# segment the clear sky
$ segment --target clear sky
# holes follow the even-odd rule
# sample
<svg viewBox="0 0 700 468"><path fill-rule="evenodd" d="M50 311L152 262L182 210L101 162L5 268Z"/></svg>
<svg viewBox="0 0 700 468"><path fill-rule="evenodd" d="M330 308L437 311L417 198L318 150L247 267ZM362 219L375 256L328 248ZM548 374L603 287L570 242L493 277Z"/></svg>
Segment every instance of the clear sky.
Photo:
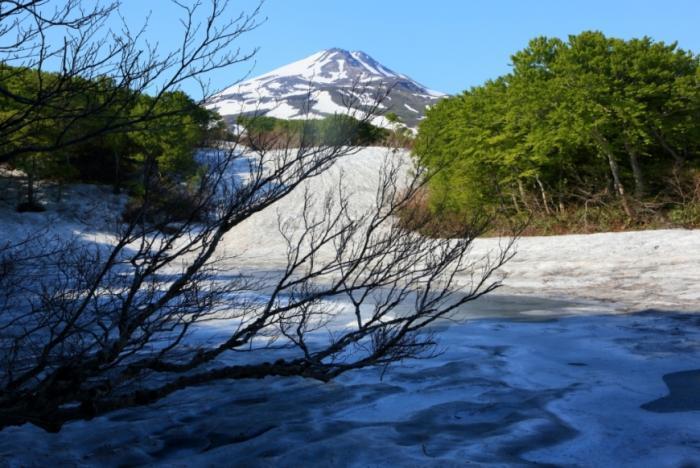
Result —
<svg viewBox="0 0 700 468"><path fill-rule="evenodd" d="M455 93L508 72L510 54L525 46L530 38L540 35L563 37L586 30L599 30L610 36L628 38L647 35L666 42L677 41L680 47L700 53L700 0L466 0L266 0L261 16L269 18L262 26L238 41L242 48L260 47L252 73L252 77L307 56L319 50L334 47L364 51L389 68L408 75L430 88L449 93ZM149 10L153 11L151 22L152 34L165 44L179 31L174 10L167 0L123 0L127 21L144 19ZM247 67L212 74L212 84L218 88L226 86L247 72ZM256 0L232 0L232 11L250 8Z"/></svg>

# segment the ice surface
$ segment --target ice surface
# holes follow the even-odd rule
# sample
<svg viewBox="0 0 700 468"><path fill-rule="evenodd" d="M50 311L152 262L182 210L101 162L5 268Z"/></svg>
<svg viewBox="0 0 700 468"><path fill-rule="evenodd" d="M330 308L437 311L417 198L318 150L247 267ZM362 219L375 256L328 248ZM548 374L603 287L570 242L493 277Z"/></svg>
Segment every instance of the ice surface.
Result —
<svg viewBox="0 0 700 468"><path fill-rule="evenodd" d="M30 425L5 429L0 438L0 454L13 466L129 465L133 464L227 466L461 466L468 464L516 465L534 463L574 466L681 466L700 459L698 411L663 413L647 411L639 407L668 393L662 375L698 366L700 323L696 316L650 313L617 315L591 315L543 321L484 319L461 325L445 326L441 337L446 351L436 359L406 362L387 371L368 369L351 373L329 384L299 379L267 378L261 381L222 382L181 391L153 405L114 412L91 421L69 423L59 434L48 434Z"/></svg>

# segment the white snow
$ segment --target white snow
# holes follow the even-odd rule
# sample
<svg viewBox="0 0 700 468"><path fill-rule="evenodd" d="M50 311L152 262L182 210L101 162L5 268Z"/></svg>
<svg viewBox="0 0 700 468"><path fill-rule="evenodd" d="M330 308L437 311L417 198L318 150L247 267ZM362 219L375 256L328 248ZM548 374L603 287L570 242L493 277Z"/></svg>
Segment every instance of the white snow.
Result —
<svg viewBox="0 0 700 468"><path fill-rule="evenodd" d="M347 107L340 105L333 101L330 93L326 91L321 91L313 95L313 99L315 102L313 106L313 110L320 113L325 114L344 114L348 113Z"/></svg>
<svg viewBox="0 0 700 468"><path fill-rule="evenodd" d="M385 116L381 115L370 118L372 119L371 120L371 124L378 127L391 129L394 128L394 123L388 120Z"/></svg>
<svg viewBox="0 0 700 468"><path fill-rule="evenodd" d="M297 76L307 80L324 80L320 76L322 67L326 62L323 58L329 54L324 50L315 53L305 58L278 68L270 72L263 74L256 78L257 81L266 81L267 78L276 78L286 76Z"/></svg>
<svg viewBox="0 0 700 468"><path fill-rule="evenodd" d="M700 310L700 230L654 231L525 238L518 240L518 254L505 269L505 287L461 310L456 320L435 325L444 352L431 360L409 361L388 369L366 369L350 373L329 384L295 378L270 378L248 381L223 381L178 392L155 404L114 412L91 420L68 423L59 434L49 434L29 424L0 432L0 458L9 466L157 465L334 466L436 466L549 464L575 466L690 466L700 459L699 401L670 398L676 408L664 413L640 408L669 394L663 375L700 368L700 316L691 314ZM300 190L266 210L255 215L224 241L227 252L244 254L230 268L268 270L284 265L284 251L277 228L278 214L293 219L302 196ZM321 193L336 186L340 178L352 191L353 208L359 210L373 205L377 178L383 158L403 158L409 171L408 156L370 147L347 157L322 176L309 181L308 189ZM10 239L49 220L57 233L86 228L69 214L81 207L70 195L50 213L20 215L0 206L0 236ZM124 199L112 197L105 189L75 188L103 201L101 208L84 212L101 218L116 211ZM477 256L497 247L499 239L478 239L473 251ZM700 383L688 380L688 388L700 390ZM285 351L269 351L273 360ZM211 323L209 333L217 333L216 323Z"/></svg>
<svg viewBox="0 0 700 468"><path fill-rule="evenodd" d="M337 58L342 52L330 49L320 51L302 59L283 66L261 75L242 84L244 85L250 82L265 82L282 77L297 77L302 79L319 83L328 83L336 81L347 76L345 70L345 60ZM399 78L406 78L405 75L398 74L378 64L375 65L369 62L370 59L364 54L358 51L352 51L349 55L359 62L369 75L376 75L386 77ZM339 62L339 71L329 77L324 76L323 68L333 61ZM236 92L236 86L223 90L222 94L227 94Z"/></svg>
<svg viewBox="0 0 700 468"><path fill-rule="evenodd" d="M299 110L285 102L278 102L272 109L265 113L266 117L267 116L273 117L281 119L291 119L299 117Z"/></svg>
<svg viewBox="0 0 700 468"><path fill-rule="evenodd" d="M508 289L530 295L562 296L594 299L618 303L621 308L632 311L652 307L670 310L700 311L700 254L700 230L666 230L523 238L518 243L518 254L504 269L509 275L507 282ZM494 241L488 239L479 239L477 246L490 246Z"/></svg>
<svg viewBox="0 0 700 468"><path fill-rule="evenodd" d="M207 106L209 109L216 110L221 115L236 115L246 113L262 113L268 110L267 106L263 106L256 98L243 101L235 100L227 100L219 101L214 104Z"/></svg>
<svg viewBox="0 0 700 468"><path fill-rule="evenodd" d="M339 79L345 78L347 77L346 68L346 61L343 59L341 59L337 61L339 69L339 71L337 77Z"/></svg>
<svg viewBox="0 0 700 468"><path fill-rule="evenodd" d="M303 59L299 60L278 68L254 78L230 87L223 90L220 94L223 95L241 92L241 89L245 89L251 85L256 88L260 87L260 83L264 83L283 76L300 76L309 79L314 77L319 68L322 63L318 61L327 53L323 50L315 53Z"/></svg>
<svg viewBox="0 0 700 468"><path fill-rule="evenodd" d="M314 94L320 93L319 101L308 118L322 118L337 112L348 112L344 107L332 101L327 89L345 90L356 86L358 78L363 85L368 85L368 91L358 97L363 103L372 102L375 97L371 89L374 84L378 86L398 79L409 81L421 90L415 95L431 102L446 95L426 88L405 75L397 73L383 66L364 53L358 51L348 52L337 49L329 49L317 52L305 58L281 67L259 76L236 84L227 88L212 98L205 106L210 109L215 109L224 116L255 112L261 114L271 111L269 115L281 118L300 117L291 112L272 111L281 102L304 99L310 90ZM376 118L374 123L387 128L392 126L380 118ZM406 106L414 112L420 114L417 109Z"/></svg>
<svg viewBox="0 0 700 468"><path fill-rule="evenodd" d="M439 91L434 90L427 88L425 88L426 91L428 95L439 98L447 96L447 94Z"/></svg>
<svg viewBox="0 0 700 468"><path fill-rule="evenodd" d="M366 61L361 53L357 51L353 51L355 52L351 52L352 57L362 64L363 67L367 69L370 73L375 75L392 76L397 76L394 74L389 72L385 69L380 70L376 68L371 64Z"/></svg>

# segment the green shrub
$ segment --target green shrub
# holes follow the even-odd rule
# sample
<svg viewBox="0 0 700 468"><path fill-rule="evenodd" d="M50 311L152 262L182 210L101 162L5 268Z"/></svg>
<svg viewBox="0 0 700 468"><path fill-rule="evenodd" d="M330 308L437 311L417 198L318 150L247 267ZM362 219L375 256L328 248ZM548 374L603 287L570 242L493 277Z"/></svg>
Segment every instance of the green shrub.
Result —
<svg viewBox="0 0 700 468"><path fill-rule="evenodd" d="M668 218L673 224L689 228L700 226L700 204L696 203L690 203L681 205L672 209L668 212Z"/></svg>

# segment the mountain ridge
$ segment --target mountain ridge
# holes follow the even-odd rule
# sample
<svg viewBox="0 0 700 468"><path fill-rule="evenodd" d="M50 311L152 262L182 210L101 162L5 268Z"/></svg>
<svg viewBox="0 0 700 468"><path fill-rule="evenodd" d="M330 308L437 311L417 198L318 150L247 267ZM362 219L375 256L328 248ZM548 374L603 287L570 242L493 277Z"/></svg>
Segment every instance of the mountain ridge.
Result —
<svg viewBox="0 0 700 468"><path fill-rule="evenodd" d="M345 103L351 91L362 102L370 102L381 89L391 88L391 93L380 106L379 112L395 112L409 128L416 128L427 108L446 95L428 88L404 74L393 71L362 51L349 51L338 47L322 50L302 59L283 66L261 75L230 86L214 96L206 104L206 108L218 110L228 123L234 123L237 116L256 114L286 119L321 118L338 113L346 113ZM383 117L379 116L372 120L375 125L389 127L393 125Z"/></svg>

